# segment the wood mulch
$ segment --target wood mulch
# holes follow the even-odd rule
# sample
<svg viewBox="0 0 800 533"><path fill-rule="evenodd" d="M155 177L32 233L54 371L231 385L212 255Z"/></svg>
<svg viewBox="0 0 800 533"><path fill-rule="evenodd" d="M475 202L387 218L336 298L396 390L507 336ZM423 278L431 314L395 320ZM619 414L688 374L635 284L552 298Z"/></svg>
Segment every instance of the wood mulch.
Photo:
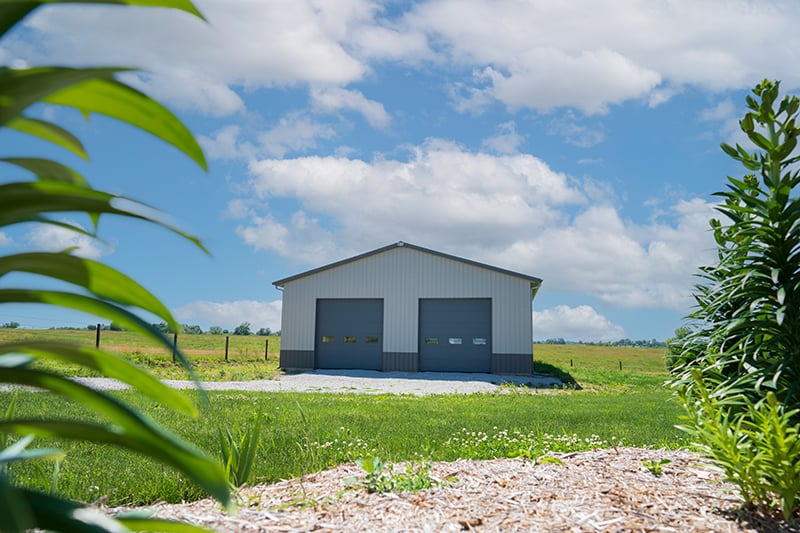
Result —
<svg viewBox="0 0 800 533"><path fill-rule="evenodd" d="M152 507L158 516L182 520L226 532L361 531L448 532L452 531L519 532L525 531L612 532L753 532L800 531L774 515L765 516L740 510L741 502L732 485L720 481L719 473L705 465L699 456L684 450L659 450L628 448L616 448L565 454L550 454L560 460L560 464L517 459L465 460L432 464L431 477L441 481L456 478L440 487L416 492L379 494L349 485L346 479L365 474L355 463L281 482L245 488L240 493L241 506L235 515L226 515L212 499L182 504L159 504ZM670 459L658 476L645 467L642 461L657 461Z"/></svg>

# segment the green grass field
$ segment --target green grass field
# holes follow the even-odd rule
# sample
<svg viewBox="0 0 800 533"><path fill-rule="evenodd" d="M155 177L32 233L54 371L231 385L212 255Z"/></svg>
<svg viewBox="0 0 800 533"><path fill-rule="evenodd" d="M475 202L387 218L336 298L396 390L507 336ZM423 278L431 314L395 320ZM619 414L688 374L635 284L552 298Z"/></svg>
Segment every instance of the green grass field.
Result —
<svg viewBox="0 0 800 533"><path fill-rule="evenodd" d="M254 413L262 413L265 421L253 482L271 482L330 467L336 464L376 455L389 460L454 460L458 458L485 459L510 456L536 456L548 450L569 451L617 445L660 447L683 447L687 441L675 427L681 408L664 386L663 350L569 345L535 345L536 371L549 370L574 380L574 386L564 390L534 390L504 386L501 393L427 396L220 392L209 393L209 404L199 419L184 418L131 392L116 393L173 431L194 442L213 456L218 453L217 428L238 428L245 424ZM67 450L67 457L60 466L57 490L66 496L88 501L104 496L110 505L190 500L204 496L190 483L172 471L127 452L101 446L41 440L39 446L55 445ZM42 412L57 412L66 417L80 416L80 407L43 393L0 391L0 412L4 411L13 395L17 394L17 414L34 416ZM209 354L192 354L192 350L214 350L201 342L219 341L219 336L184 336L178 342L185 340L190 360L210 358L205 370L212 374L230 371L231 363ZM51 466L32 463L15 467L11 474L22 483L43 488L50 484ZM138 360L158 372L163 367L173 367L170 354L151 354ZM260 359L241 373L252 378L263 363L263 338L240 338L252 342L251 351L261 347ZM126 333L104 332L127 355L147 347L125 345ZM197 337L197 348L188 347L190 337ZM91 343L93 332L87 331Z"/></svg>
<svg viewBox="0 0 800 533"><path fill-rule="evenodd" d="M228 336L228 361L225 360L226 335L203 334L199 335L178 335L178 346L192 363L201 379L209 381L231 381L274 378L278 372L278 361L280 349L280 336ZM163 379L187 379L187 372L172 360L172 351L151 340L130 332L120 331L101 331L100 348L124 355L136 364L146 367L155 375ZM96 334L95 330L46 330L0 329L0 342L12 342L32 339L69 342L85 346L95 346ZM55 362L48 362L41 365L47 368L78 376L94 376L93 372ZM268 347L267 358L265 362L265 351Z"/></svg>

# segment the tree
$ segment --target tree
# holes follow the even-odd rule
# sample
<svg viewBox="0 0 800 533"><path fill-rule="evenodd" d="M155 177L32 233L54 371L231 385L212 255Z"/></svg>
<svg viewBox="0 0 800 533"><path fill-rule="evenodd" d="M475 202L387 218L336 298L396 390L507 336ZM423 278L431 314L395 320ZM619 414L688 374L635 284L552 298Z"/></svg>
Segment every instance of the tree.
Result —
<svg viewBox="0 0 800 533"><path fill-rule="evenodd" d="M59 413L43 413L37 418L17 417L10 409L0 423L1 442L8 443L5 435L15 433L21 437L0 451L0 530L123 531L127 525L141 529L176 530L176 526L158 520L142 521L142 516L109 518L78 503L13 483L7 474L16 462L60 456L58 449L28 449L35 437L57 437L118 446L143 454L183 472L226 506L232 503L224 469L217 461L164 429L121 400L34 365L37 359L66 360L122 381L170 409L197 416L197 408L186 395L170 388L117 354L97 349L56 342L27 340L0 345L0 383L38 387L75 401L88 410L86 419L61 419ZM100 113L135 126L178 148L205 169L205 159L194 137L176 117L154 100L116 79L119 68L78 68L44 67L17 69L2 67L0 71L0 125L71 151L83 159L89 158L80 140L60 125L31 116L28 109L40 103L69 107L86 115ZM64 252L37 252L0 256L0 277L16 272L43 276L74 288L57 291L24 286L6 286L0 290L0 303L36 303L54 305L88 312L173 349L167 336L137 315L137 309L163 320L175 332L180 327L166 306L134 280L103 263ZM112 215L152 222L174 232L205 250L199 240L141 209L136 202L93 188L85 177L57 160L3 154L5 177L0 182L0 228L20 224L47 224L95 237L100 219ZM39 2L0 2L0 38L37 7ZM105 3L123 3L177 8L202 18L189 0L109 0ZM81 213L87 215L93 226L89 231L48 217L54 213ZM175 354L197 380L182 352ZM182 524L182 531L197 529ZM74 0L49 0L54 3Z"/></svg>
<svg viewBox="0 0 800 533"><path fill-rule="evenodd" d="M267 328L261 327L256 334L259 336L268 336L272 335L272 330L271 332L270 328Z"/></svg>
<svg viewBox="0 0 800 533"><path fill-rule="evenodd" d="M233 335L237 335L244 336L251 335L251 326L249 322L244 322L235 328Z"/></svg>
<svg viewBox="0 0 800 533"><path fill-rule="evenodd" d="M12 322L7 322L3 324L0 328L9 329L15 329L19 328L20 325L21 324L15 321L10 321Z"/></svg>
<svg viewBox="0 0 800 533"><path fill-rule="evenodd" d="M664 356L667 369L670 373L673 373L686 362L682 357L684 350L684 343L686 339L692 332L691 328L685 326L681 326L675 330L674 337L666 340L667 350ZM653 339L653 347L658 342Z"/></svg>
<svg viewBox="0 0 800 533"><path fill-rule="evenodd" d="M737 486L748 502L768 506L779 500L787 521L800 506L800 302L800 156L796 151L800 129L797 124L800 99L791 95L779 100L779 82L765 80L746 98L748 111L739 124L756 150L722 144L722 149L751 172L740 178L729 177L726 190L716 193L723 200L717 209L724 218L711 223L717 245L718 263L703 267L694 294L696 309L688 318L692 332L684 338L679 378L674 383L686 408L687 429Z"/></svg>
<svg viewBox="0 0 800 533"><path fill-rule="evenodd" d="M223 329L219 326L211 326L208 331L209 334L215 335L219 335L223 334Z"/></svg>
<svg viewBox="0 0 800 533"><path fill-rule="evenodd" d="M203 334L202 328L198 325L182 324L182 333L192 335L198 335Z"/></svg>
<svg viewBox="0 0 800 533"><path fill-rule="evenodd" d="M170 333L170 329L168 324L167 323L162 321L162 322L157 323L153 323L152 326L159 331L164 334L166 334Z"/></svg>

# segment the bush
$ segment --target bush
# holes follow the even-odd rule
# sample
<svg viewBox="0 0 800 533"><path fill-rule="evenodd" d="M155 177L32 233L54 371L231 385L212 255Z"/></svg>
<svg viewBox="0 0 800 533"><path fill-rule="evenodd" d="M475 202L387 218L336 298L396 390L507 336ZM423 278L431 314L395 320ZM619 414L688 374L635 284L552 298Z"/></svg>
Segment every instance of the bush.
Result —
<svg viewBox="0 0 800 533"><path fill-rule="evenodd" d="M722 149L752 173L740 178L729 177L727 189L715 194L723 200L717 209L726 221L712 220L711 224L717 244L718 263L701 269L700 282L695 288L696 309L689 317L692 332L684 338L676 387L688 414L686 428L715 462L724 468L729 480L739 484L745 500L757 506L780 507L789 521L800 506L797 487L800 482L800 454L795 443L800 414L800 199L797 188L800 184L799 155L795 155L800 129L796 124L800 102L796 96L785 96L778 104L779 82L763 81L747 99L748 111L739 124L757 151L722 144Z"/></svg>

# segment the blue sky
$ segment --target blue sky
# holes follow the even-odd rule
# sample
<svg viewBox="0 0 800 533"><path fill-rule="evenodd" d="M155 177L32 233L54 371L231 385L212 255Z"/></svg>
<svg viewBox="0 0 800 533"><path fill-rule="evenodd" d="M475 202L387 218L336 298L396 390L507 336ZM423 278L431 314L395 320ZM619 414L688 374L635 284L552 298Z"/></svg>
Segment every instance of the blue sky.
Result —
<svg viewBox="0 0 800 533"><path fill-rule="evenodd" d="M694 273L715 257L707 220L714 215L712 192L723 189L726 176L743 172L719 150L719 142L744 142L736 130L747 92L762 78L780 79L786 92L799 88L800 4L791 1L691 0L586 0L582 1L450 0L372 2L365 0L197 0L208 24L180 12L111 6L53 6L38 11L0 44L0 58L5 64L128 65L143 69L123 78L168 105L197 135L210 163L208 174L171 148L135 130L100 117L84 118L50 105L34 110L80 134L92 159L90 164L8 132L0 132L4 155L49 155L76 167L95 187L141 200L169 213L183 228L198 235L211 251L211 258L163 229L105 217L100 226L101 243L47 228L19 227L0 232L0 253L79 246L79 254L103 260L133 276L163 299L181 322L229 328L247 320L256 328L280 329L281 296L271 281L401 240L545 279L534 305L535 337L593 341L669 337L690 308ZM30 327L89 324L95 320L45 308L4 306L0 318ZM88 220L64 218L88 226Z"/></svg>

